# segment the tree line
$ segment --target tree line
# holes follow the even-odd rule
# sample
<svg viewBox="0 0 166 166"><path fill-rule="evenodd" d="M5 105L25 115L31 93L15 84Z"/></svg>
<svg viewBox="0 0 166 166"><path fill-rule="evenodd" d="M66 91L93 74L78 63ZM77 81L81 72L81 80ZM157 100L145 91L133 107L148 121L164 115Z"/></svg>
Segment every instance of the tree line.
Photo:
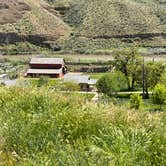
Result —
<svg viewBox="0 0 166 166"><path fill-rule="evenodd" d="M154 103L158 103L160 104L166 101L166 93L164 89L166 89L166 63L161 61L160 62L152 61L145 61L144 57L140 54L136 48L127 48L125 49L117 50L112 53L114 60L109 62L109 69L110 71L98 80L97 85L98 91L103 93L107 95L107 96L111 96L117 92L122 91L129 91L127 92L136 91L142 91L143 96L144 100L149 98L149 91L154 91L154 94L158 94L153 99ZM140 98L137 96L135 96L136 99ZM165 92L164 94L162 93Z"/></svg>

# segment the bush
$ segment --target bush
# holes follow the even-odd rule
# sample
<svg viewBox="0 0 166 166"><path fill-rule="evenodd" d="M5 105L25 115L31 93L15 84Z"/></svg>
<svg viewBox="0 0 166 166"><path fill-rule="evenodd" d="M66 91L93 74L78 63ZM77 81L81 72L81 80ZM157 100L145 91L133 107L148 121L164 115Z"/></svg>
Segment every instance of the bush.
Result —
<svg viewBox="0 0 166 166"><path fill-rule="evenodd" d="M139 109L141 107L142 103L143 103L142 98L139 94L132 94L130 97L130 107L135 109Z"/></svg>
<svg viewBox="0 0 166 166"><path fill-rule="evenodd" d="M109 73L102 76L98 81L96 86L97 86L98 91L109 96L111 96L115 93L119 91L123 90L127 88L127 84L125 76L121 72L118 72L114 73Z"/></svg>
<svg viewBox="0 0 166 166"><path fill-rule="evenodd" d="M15 71L11 72L8 73L9 79L12 79L10 80L15 79L18 77L18 73Z"/></svg>
<svg viewBox="0 0 166 166"><path fill-rule="evenodd" d="M160 79L160 83L166 86L166 72L164 72L161 77Z"/></svg>
<svg viewBox="0 0 166 166"><path fill-rule="evenodd" d="M29 54L33 52L37 52L47 50L42 48L27 42L18 42L18 43L6 45L0 46L0 49L3 54L16 55L21 53L22 54Z"/></svg>
<svg viewBox="0 0 166 166"><path fill-rule="evenodd" d="M162 105L165 104L166 100L166 86L165 86L161 84L157 84L154 89L153 91L152 100L153 103L156 104L160 105L160 110L162 110Z"/></svg>

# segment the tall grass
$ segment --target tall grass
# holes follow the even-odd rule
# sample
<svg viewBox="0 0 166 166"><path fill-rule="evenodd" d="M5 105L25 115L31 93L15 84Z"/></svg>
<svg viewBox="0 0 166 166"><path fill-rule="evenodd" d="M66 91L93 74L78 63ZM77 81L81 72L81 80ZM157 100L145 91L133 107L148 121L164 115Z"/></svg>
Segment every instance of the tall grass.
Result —
<svg viewBox="0 0 166 166"><path fill-rule="evenodd" d="M165 132L166 128L165 124L166 120L165 112L156 113L142 112L137 112L123 108L118 108L113 105L105 105L99 104L95 105L86 101L84 97L72 96L68 94L61 94L57 92L49 91L43 88L39 89L31 88L0 88L0 138L0 164L7 165L67 165L79 165L83 166L90 165L107 165L127 165L131 166L136 165L164 165L166 161L166 139Z"/></svg>

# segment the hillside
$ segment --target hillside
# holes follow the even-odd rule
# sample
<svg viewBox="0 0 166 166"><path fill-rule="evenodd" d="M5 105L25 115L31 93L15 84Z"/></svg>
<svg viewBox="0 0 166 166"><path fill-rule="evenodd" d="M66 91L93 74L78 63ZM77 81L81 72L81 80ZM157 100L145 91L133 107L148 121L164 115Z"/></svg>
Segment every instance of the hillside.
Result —
<svg viewBox="0 0 166 166"><path fill-rule="evenodd" d="M8 1L2 0L0 10L0 23L1 21L0 32L14 32L23 35L32 35L45 36L48 38L42 40L51 40L63 50L72 50L81 53L87 51L101 50L109 49L113 47L137 45L141 46L162 47L166 47L166 5L166 0L123 0L125 1L117 0L44 0L23 0L18 1L10 0ZM10 12L7 12L9 9L5 8L5 5L11 6L10 7ZM17 4L13 10L12 3Z"/></svg>
<svg viewBox="0 0 166 166"><path fill-rule="evenodd" d="M142 3L131 0L122 1L118 0L114 0L110 1L106 0L102 1L100 0L92 1L88 0L84 0L84 3L77 3L73 6L71 8L67 17L69 21L69 23L74 24L76 23L78 25L80 33L85 36L99 36L122 35L127 34L150 33L157 33L164 32L165 30L162 26L161 20L160 19L155 13L155 12L152 7ZM80 9L78 14L77 19L73 19L77 14L77 9Z"/></svg>
<svg viewBox="0 0 166 166"><path fill-rule="evenodd" d="M6 33L15 33L18 39L20 35L26 37L27 35L36 36L43 36L47 38L55 40L61 37L67 37L69 34L69 26L63 22L60 18L56 16L56 13L54 13L50 12L51 8L47 3L41 0L13 0L5 1L7 0L2 0L0 3L0 24L1 22L0 28L0 32L1 34ZM12 44L12 40L13 39L9 40ZM12 38L10 35L9 38Z"/></svg>
<svg viewBox="0 0 166 166"><path fill-rule="evenodd" d="M53 3L56 9L62 10L69 9L65 14L65 19L69 24L74 26L80 29L80 33L88 36L107 35L118 35L144 33L155 33L164 32L166 28L165 22L166 12L165 13L166 1L164 0L151 0L153 1L145 0L126 0L122 1L118 0L97 0L93 1L89 0L80 0L82 1L76 0L46 0Z"/></svg>
<svg viewBox="0 0 166 166"><path fill-rule="evenodd" d="M126 1L114 0L109 1L107 0L97 0L93 1L89 0L82 0L82 3L76 2L72 4L70 10L66 14L65 18L67 22L71 25L75 27L75 32L77 36L81 37L88 38L89 44L90 46L93 39L93 43L99 47L109 48L112 44L119 45L134 44L132 43L138 44L154 46L165 46L166 44L165 38L166 22L165 24L166 16L165 3L159 3L159 1L153 1L125 0ZM99 39L95 41L94 39ZM89 38L91 39L89 42Z"/></svg>

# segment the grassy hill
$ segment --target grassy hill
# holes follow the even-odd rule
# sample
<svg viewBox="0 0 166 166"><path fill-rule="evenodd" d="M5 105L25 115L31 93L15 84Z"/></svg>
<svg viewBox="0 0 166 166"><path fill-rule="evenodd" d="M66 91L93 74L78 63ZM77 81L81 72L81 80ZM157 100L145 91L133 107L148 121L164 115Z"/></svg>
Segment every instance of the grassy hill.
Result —
<svg viewBox="0 0 166 166"><path fill-rule="evenodd" d="M66 24L59 18L54 14L47 9L51 8L48 4L41 0L24 0L20 2L19 0L8 0L10 1L1 0L4 2L0 2L0 4L3 4L3 6L7 6L7 8L1 8L0 10L1 14L0 21L0 32L2 33L13 32L22 35L43 35L50 36L56 38L63 37L67 37L69 34L70 27ZM25 5L26 7L29 10L25 10Z"/></svg>
<svg viewBox="0 0 166 166"><path fill-rule="evenodd" d="M46 0L53 3L57 7L70 7L69 11L65 15L66 21L72 25L78 28L79 27L82 34L91 35L97 35L128 34L143 33L164 32L166 28L165 21L166 14L165 9L166 5L166 1L160 0L151 0L153 1L145 0L126 0L122 1L118 0L96 0L94 1L88 0Z"/></svg>
<svg viewBox="0 0 166 166"><path fill-rule="evenodd" d="M166 1L155 0L151 1L147 0L127 0L123 1L117 0L97 0L93 1L89 0L65 0L61 1L57 0L51 0L52 4L63 14L64 21L70 25L73 29L72 36L68 40L63 43L64 49L71 49L81 53L82 52L90 52L96 50L104 50L116 47L123 46L130 46L134 45L143 46L150 46L155 47L166 46L165 32L166 28L166 11L165 13Z"/></svg>
<svg viewBox="0 0 166 166"><path fill-rule="evenodd" d="M165 11L166 4L166 0L123 0L125 1L117 0L44 0L24 0L24 3L28 6L28 10L23 10L21 15L16 17L15 11L19 11L19 5L14 11L13 9L12 21L7 18L6 13L7 9L2 8L0 12L4 14L4 16L0 17L0 21L5 20L1 18L6 17L6 22L0 25L0 32L15 32L22 35L22 34L41 35L50 36L61 49L69 51L72 50L80 53L85 52L92 52L95 50L106 50L116 47L137 45L139 46L166 47L166 9ZM13 2L19 4L19 0L15 1L11 0L7 1L3 0L3 3L9 3L11 7Z"/></svg>

